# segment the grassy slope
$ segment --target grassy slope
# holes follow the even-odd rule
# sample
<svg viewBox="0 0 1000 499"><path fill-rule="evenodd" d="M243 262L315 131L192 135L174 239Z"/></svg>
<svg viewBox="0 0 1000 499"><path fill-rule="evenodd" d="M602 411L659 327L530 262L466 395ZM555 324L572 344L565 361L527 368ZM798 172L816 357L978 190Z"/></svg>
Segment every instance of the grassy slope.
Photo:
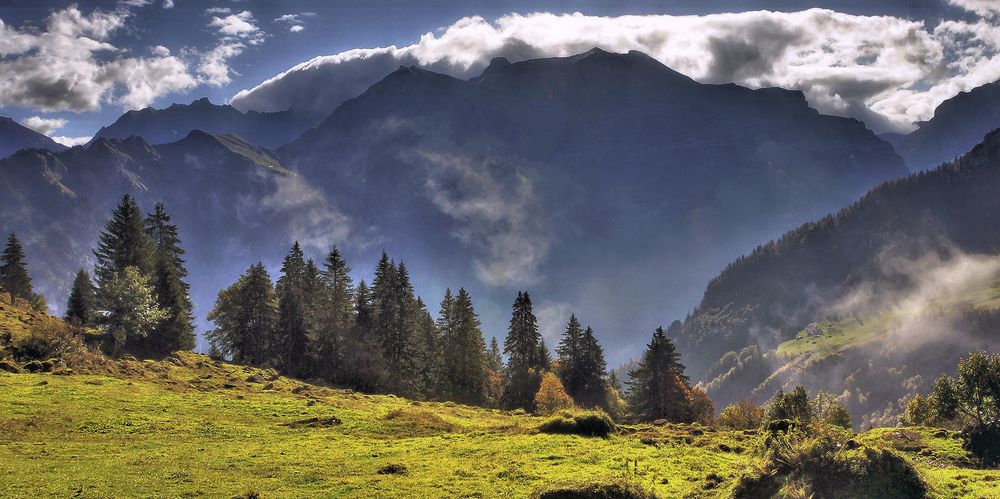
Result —
<svg viewBox="0 0 1000 499"><path fill-rule="evenodd" d="M536 433L539 418L444 403L416 403L390 396L373 396L307 385L283 377L269 382L267 373L217 362L195 354L181 354L175 361L122 362L111 375L0 374L0 497L67 496L81 492L83 496L192 495L233 496L255 491L266 497L352 495L455 496L522 496L558 482L625 478L639 483L665 497L722 495L749 461L755 436L694 426L636 426L608 439ZM872 430L861 437L869 443L892 446L915 462L938 496L1000 497L1000 472L966 469L967 459L950 432L917 428ZM333 415L343 423L327 427L293 427L286 424ZM380 474L378 470L393 463L406 466L406 474ZM711 472L721 476L724 482L706 490ZM256 373L264 379L246 381Z"/></svg>

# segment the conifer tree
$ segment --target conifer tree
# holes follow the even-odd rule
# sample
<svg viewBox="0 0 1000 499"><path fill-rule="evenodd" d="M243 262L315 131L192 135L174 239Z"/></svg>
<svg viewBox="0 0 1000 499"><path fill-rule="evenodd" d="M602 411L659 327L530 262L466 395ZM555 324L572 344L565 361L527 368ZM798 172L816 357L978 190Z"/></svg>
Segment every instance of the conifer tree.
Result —
<svg viewBox="0 0 1000 499"><path fill-rule="evenodd" d="M579 365L581 361L581 344L583 333L582 327L574 313L570 318L556 351L559 363L559 375L562 385L568 394L575 399L582 381L579 372Z"/></svg>
<svg viewBox="0 0 1000 499"><path fill-rule="evenodd" d="M570 393L577 405L584 407L607 407L607 390L605 379L607 369L603 351L591 328L587 327L580 340L579 351L579 359L575 366L576 380L575 393Z"/></svg>
<svg viewBox="0 0 1000 499"><path fill-rule="evenodd" d="M541 372L551 371L552 357L543 337L539 334L539 341L536 356L536 363L537 369Z"/></svg>
<svg viewBox="0 0 1000 499"><path fill-rule="evenodd" d="M375 323L375 315L372 294L368 285L362 279L355 290L354 303L354 326L351 333L351 338L345 344L345 356L347 360L341 372L344 377L339 381L345 384L367 392L380 392L388 389L388 374L380 343L374 333Z"/></svg>
<svg viewBox="0 0 1000 499"><path fill-rule="evenodd" d="M354 323L354 290L349 268L337 247L333 247L324 262L324 268L319 277L322 287L318 292L319 296L315 297L318 321L313 330L314 338L311 339L310 352L313 361L319 368L315 374L334 380L346 378L346 363L352 362L345 354L345 344L349 340Z"/></svg>
<svg viewBox="0 0 1000 499"><path fill-rule="evenodd" d="M30 278L28 274L24 260L25 256L23 249L15 234L11 232L3 252L0 256L0 289L10 294L12 303L17 299L22 299L30 302L34 297Z"/></svg>
<svg viewBox="0 0 1000 499"><path fill-rule="evenodd" d="M151 244L153 264L152 280L159 307L167 311L167 315L154 329L148 340L149 349L157 353L164 354L178 350L191 350L195 346L193 306L189 297L189 285L183 280L187 275L183 258L184 251L181 247L177 226L171 223L171 218L162 203L157 203L153 212L146 218L146 232Z"/></svg>
<svg viewBox="0 0 1000 499"><path fill-rule="evenodd" d="M89 274L86 270L80 269L75 277L67 304L65 319L70 322L84 326L89 326L94 325L94 321L96 317L96 295L94 287Z"/></svg>
<svg viewBox="0 0 1000 499"><path fill-rule="evenodd" d="M426 398L431 398L440 395L439 386L439 381L442 375L442 363L441 338L436 324L423 301L418 297L413 308L414 354L414 374L416 381L416 392Z"/></svg>
<svg viewBox="0 0 1000 499"><path fill-rule="evenodd" d="M118 355L122 349L137 339L145 337L150 329L166 316L166 311L158 307L148 277L140 273L139 269L130 266L125 268L121 274L113 274L100 289L98 294L99 306L102 313L99 317L99 322L114 339L115 347L114 355Z"/></svg>
<svg viewBox="0 0 1000 499"><path fill-rule="evenodd" d="M277 367L285 372L294 375L301 375L306 367L304 363L307 349L308 337L308 323L309 303L306 295L309 277L304 254L299 244L295 241L281 268L282 274L277 283L276 290L279 311L274 348L274 356L277 360Z"/></svg>
<svg viewBox="0 0 1000 499"><path fill-rule="evenodd" d="M207 332L206 337L235 362L258 366L266 366L273 365L271 344L274 338L278 315L277 297L271 279L262 263L253 264L231 287L219 292L214 308L206 317L215 324L215 328Z"/></svg>
<svg viewBox="0 0 1000 499"><path fill-rule="evenodd" d="M414 396L416 391L414 374L415 370L415 347L413 335L413 324L415 299L407 270L404 264L395 265L384 250L376 270L372 288L372 309L374 313L373 332L382 347L382 355L385 361L388 374L389 390L397 394Z"/></svg>
<svg viewBox="0 0 1000 499"><path fill-rule="evenodd" d="M533 313L530 296L524 292L519 292L512 307L512 315L504 345L504 352L508 357L504 380L504 389L500 404L507 409L522 408L530 411L534 409L534 397L538 390L543 369L544 359L541 354L544 344L538 330L537 320Z"/></svg>
<svg viewBox="0 0 1000 499"><path fill-rule="evenodd" d="M99 287L103 287L113 276L120 274L128 267L134 267L143 275L150 275L153 268L153 259L150 242L145 230L145 222L139 207L131 196L126 194L114 210L110 219L99 237L98 248L93 252L96 258L95 275Z"/></svg>
<svg viewBox="0 0 1000 499"><path fill-rule="evenodd" d="M490 346L487 357L487 367L492 371L496 373L502 372L503 368L502 354L496 337L495 336L491 338Z"/></svg>
<svg viewBox="0 0 1000 499"><path fill-rule="evenodd" d="M664 419L675 422L685 422L689 413L687 405L688 379L683 375L684 367L679 361L680 356L671 340L667 338L664 329L660 326L655 332L636 368L629 372L630 380L626 383L628 387L628 400L630 411L638 420L649 420Z"/></svg>
<svg viewBox="0 0 1000 499"><path fill-rule="evenodd" d="M462 287L451 305L451 322L444 352L444 378L448 387L446 397L457 402L468 404L483 404L487 397L487 379L488 373L486 363L485 346L481 330L481 325L475 313L470 294Z"/></svg>

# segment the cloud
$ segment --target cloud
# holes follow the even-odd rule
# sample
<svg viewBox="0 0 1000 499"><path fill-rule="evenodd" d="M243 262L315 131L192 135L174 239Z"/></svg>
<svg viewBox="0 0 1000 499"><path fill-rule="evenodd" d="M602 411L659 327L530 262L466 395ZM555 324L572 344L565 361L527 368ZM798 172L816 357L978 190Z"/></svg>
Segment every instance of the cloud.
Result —
<svg viewBox="0 0 1000 499"><path fill-rule="evenodd" d="M560 338L565 329L571 315L573 308L569 303L544 301L535 306L535 313L540 332L545 339L548 346L552 348L557 345Z"/></svg>
<svg viewBox="0 0 1000 499"><path fill-rule="evenodd" d="M212 7L205 10L205 14L230 14L232 10L228 7Z"/></svg>
<svg viewBox="0 0 1000 499"><path fill-rule="evenodd" d="M273 23L287 25L290 32L295 33L300 32L304 30L304 19L302 18L315 16L316 14L312 12L302 12L304 13L292 14L285 14L273 19Z"/></svg>
<svg viewBox="0 0 1000 499"><path fill-rule="evenodd" d="M66 146L71 147L78 145L83 145L89 142L94 137L90 136L71 137L67 136L52 136L51 138L56 142Z"/></svg>
<svg viewBox="0 0 1000 499"><path fill-rule="evenodd" d="M294 25L289 27L289 31L293 33L295 33L300 32L304 30L304 27L300 25Z"/></svg>
<svg viewBox="0 0 1000 499"><path fill-rule="evenodd" d="M174 0L164 0L162 6L163 9L172 9L174 6Z"/></svg>
<svg viewBox="0 0 1000 499"><path fill-rule="evenodd" d="M417 151L416 155L426 168L426 182L427 194L434 206L457 223L452 235L462 243L479 250L480 254L474 260L475 273L480 280L490 285L526 285L538 282L540 278L539 267L548 253L551 242L534 215L538 203L531 180L514 169L504 167L487 158L479 158L468 155L435 151Z"/></svg>
<svg viewBox="0 0 1000 499"><path fill-rule="evenodd" d="M297 241L303 245L324 252L332 245L337 244L342 245L357 242L352 240L353 232L349 218L336 209L323 192L310 185L303 177L294 174L274 177L275 189L268 195L253 204L270 217L279 217L286 221L279 226L287 227L290 239Z"/></svg>
<svg viewBox="0 0 1000 499"><path fill-rule="evenodd" d="M236 14L231 14L230 8L208 8L205 13L229 14L224 17L213 16L207 27L216 28L219 39L217 45L212 49L202 53L196 69L201 78L202 82L215 86L225 86L231 82L229 60L243 53L247 45L258 45L264 42L266 35L257 25L254 17L251 11L245 10Z"/></svg>
<svg viewBox="0 0 1000 499"><path fill-rule="evenodd" d="M57 118L43 118L39 116L32 116L21 120L21 124L46 136L50 136L52 132L65 126L67 122L67 119Z"/></svg>
<svg viewBox="0 0 1000 499"><path fill-rule="evenodd" d="M144 107L161 95L187 90L198 83L187 71L186 64L175 56L154 52L151 57L129 57L125 51L108 42L113 33L124 28L130 14L128 10L103 11L98 9L86 15L73 5L65 9L51 12L44 21L44 28L24 27L18 29L0 22L0 106L20 106L47 112L56 111L87 111L99 109L103 103L117 104L124 108Z"/></svg>
<svg viewBox="0 0 1000 499"><path fill-rule="evenodd" d="M778 86L804 91L811 104L822 112L859 118L878 128L911 129L914 122L928 119L940 102L975 85L1000 78L1000 38L997 27L984 20L974 23L944 20L931 29L924 22L889 16L858 16L822 9L797 12L762 11L698 16L655 15L610 17L542 13L506 15L491 23L480 17L466 17L434 33L426 33L415 44L351 50L311 59L234 96L232 105L244 110L276 111L291 108L313 111L323 117L343 101L357 95L400 65L416 64L461 78L476 76L494 56L504 56L514 62L531 58L573 55L597 46L614 52L641 50L663 63L704 83L736 82L751 87Z"/></svg>
<svg viewBox="0 0 1000 499"><path fill-rule="evenodd" d="M948 3L983 17L990 17L1000 15L1000 4L995 0L948 0Z"/></svg>
<svg viewBox="0 0 1000 499"><path fill-rule="evenodd" d="M260 32L259 28L255 23L252 12L245 10L237 14L231 14L224 17L214 16L208 26L213 27L217 29L219 33L229 36L241 38L249 38Z"/></svg>

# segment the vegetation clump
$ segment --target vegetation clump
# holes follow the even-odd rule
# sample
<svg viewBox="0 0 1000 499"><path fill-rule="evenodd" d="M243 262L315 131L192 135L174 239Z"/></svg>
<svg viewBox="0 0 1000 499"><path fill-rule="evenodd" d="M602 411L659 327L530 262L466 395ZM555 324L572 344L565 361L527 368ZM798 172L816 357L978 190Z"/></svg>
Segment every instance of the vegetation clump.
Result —
<svg viewBox="0 0 1000 499"><path fill-rule="evenodd" d="M566 411L562 411L542 423L538 428L540 432L554 434L572 434L591 437L607 437L617 430L617 426L607 414L601 411L589 411L573 414Z"/></svg>
<svg viewBox="0 0 1000 499"><path fill-rule="evenodd" d="M536 496L539 499L653 499L657 496L640 485L632 481L623 479L607 479L597 481L560 483L546 487L539 491Z"/></svg>

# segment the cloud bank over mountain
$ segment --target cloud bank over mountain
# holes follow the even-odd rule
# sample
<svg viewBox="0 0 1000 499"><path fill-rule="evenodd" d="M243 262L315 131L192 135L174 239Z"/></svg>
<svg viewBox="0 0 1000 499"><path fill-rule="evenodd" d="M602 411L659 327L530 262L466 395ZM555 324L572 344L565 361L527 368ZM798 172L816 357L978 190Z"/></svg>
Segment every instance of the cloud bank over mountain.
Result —
<svg viewBox="0 0 1000 499"><path fill-rule="evenodd" d="M701 82L720 83L734 82L752 87L778 86L803 91L813 106L825 113L859 118L876 131L913 129L913 123L930 118L936 105L959 92L1000 79L1000 27L989 9L969 0L955 0L959 6L979 15L973 20L943 20L935 26L894 16L858 16L819 8L790 13L764 11L688 16L652 15L609 17L551 13L509 14L491 22L477 16L464 18L435 32L428 32L412 45L353 49L303 62L253 88L237 92L231 103L240 110L278 111L290 108L315 113L320 119L345 100L353 97L400 65L417 65L465 79L476 75L495 57L505 57L513 62L534 58L571 55L596 46L616 53L636 49Z"/></svg>

